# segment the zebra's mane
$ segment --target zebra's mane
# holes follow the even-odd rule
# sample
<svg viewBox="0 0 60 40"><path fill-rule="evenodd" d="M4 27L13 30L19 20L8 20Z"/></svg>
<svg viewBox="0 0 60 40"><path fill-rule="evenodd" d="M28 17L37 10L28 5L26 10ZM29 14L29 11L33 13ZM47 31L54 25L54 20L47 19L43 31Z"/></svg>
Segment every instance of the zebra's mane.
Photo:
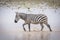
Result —
<svg viewBox="0 0 60 40"><path fill-rule="evenodd" d="M24 20L26 20L27 16L27 14L23 13L19 13L19 17Z"/></svg>

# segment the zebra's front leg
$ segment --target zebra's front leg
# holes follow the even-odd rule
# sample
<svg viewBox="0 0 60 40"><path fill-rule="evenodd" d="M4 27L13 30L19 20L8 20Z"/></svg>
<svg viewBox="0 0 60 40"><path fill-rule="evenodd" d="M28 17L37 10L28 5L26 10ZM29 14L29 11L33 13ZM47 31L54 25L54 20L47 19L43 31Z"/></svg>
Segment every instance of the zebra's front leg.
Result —
<svg viewBox="0 0 60 40"><path fill-rule="evenodd" d="M44 27L42 22L41 24L40 22L41 27L41 31L42 31Z"/></svg>
<svg viewBox="0 0 60 40"><path fill-rule="evenodd" d="M24 22L23 27L24 31L26 31L26 30L24 26L25 25L27 24L25 23Z"/></svg>
<svg viewBox="0 0 60 40"><path fill-rule="evenodd" d="M30 24L28 24L29 31L30 33Z"/></svg>

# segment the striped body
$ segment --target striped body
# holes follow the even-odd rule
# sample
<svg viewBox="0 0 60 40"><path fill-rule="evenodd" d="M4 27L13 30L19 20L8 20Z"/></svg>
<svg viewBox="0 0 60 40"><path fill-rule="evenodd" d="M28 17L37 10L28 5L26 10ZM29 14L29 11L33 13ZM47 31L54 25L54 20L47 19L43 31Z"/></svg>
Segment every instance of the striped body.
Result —
<svg viewBox="0 0 60 40"><path fill-rule="evenodd" d="M30 26L31 22L33 24L40 24L42 28L41 27L41 31L42 31L44 27L43 24L45 24L50 30L51 31L52 31L49 24L48 23L48 19L46 15L42 14L30 14L20 13L16 12L15 22L16 24L19 20L20 19L24 20L26 22L23 24L23 28L25 32L26 30L24 27L24 25L28 24L29 30L30 32Z"/></svg>
<svg viewBox="0 0 60 40"><path fill-rule="evenodd" d="M25 21L29 21L26 23L31 23L35 24L42 23L46 23L47 21L47 16L43 14L27 14L27 20Z"/></svg>

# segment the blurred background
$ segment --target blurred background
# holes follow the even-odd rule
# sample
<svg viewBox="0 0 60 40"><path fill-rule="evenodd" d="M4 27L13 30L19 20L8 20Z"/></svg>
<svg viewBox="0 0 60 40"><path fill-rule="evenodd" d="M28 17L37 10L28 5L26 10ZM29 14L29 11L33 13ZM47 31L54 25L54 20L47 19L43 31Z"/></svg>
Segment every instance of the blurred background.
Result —
<svg viewBox="0 0 60 40"><path fill-rule="evenodd" d="M26 14L46 14L48 16L48 22L50 25L54 33L54 31L60 31L60 0L0 0L0 37L3 32L5 34L5 33L9 33L9 34L12 33L13 35L16 34L19 31L19 32L23 31L23 28L22 25L24 23L24 20L21 19L19 21L17 24L16 23L14 23L15 16L16 15L15 12L27 13ZM40 32L41 26L39 24L31 24L31 31L39 31ZM43 31L49 31L49 30L46 25L44 25L45 27L44 27ZM26 30L28 31L28 25L25 26ZM7 35L7 34L6 35ZM8 37L8 36L7 36ZM1 38L1 37L0 38Z"/></svg>

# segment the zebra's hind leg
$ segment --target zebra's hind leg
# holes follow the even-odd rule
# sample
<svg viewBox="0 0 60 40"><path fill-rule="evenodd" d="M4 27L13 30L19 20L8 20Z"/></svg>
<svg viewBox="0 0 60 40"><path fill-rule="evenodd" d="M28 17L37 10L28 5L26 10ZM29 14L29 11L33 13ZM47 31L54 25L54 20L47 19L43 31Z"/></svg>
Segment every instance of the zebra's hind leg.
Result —
<svg viewBox="0 0 60 40"><path fill-rule="evenodd" d="M50 31L52 31L52 30L49 24L48 23L46 24Z"/></svg>
<svg viewBox="0 0 60 40"><path fill-rule="evenodd" d="M28 24L29 30L30 33L30 24Z"/></svg>
<svg viewBox="0 0 60 40"><path fill-rule="evenodd" d="M42 22L41 24L40 22L41 27L41 31L42 31L44 27Z"/></svg>
<svg viewBox="0 0 60 40"><path fill-rule="evenodd" d="M24 23L23 26L24 31L26 31L26 28L25 30L24 25L26 25L26 23Z"/></svg>

